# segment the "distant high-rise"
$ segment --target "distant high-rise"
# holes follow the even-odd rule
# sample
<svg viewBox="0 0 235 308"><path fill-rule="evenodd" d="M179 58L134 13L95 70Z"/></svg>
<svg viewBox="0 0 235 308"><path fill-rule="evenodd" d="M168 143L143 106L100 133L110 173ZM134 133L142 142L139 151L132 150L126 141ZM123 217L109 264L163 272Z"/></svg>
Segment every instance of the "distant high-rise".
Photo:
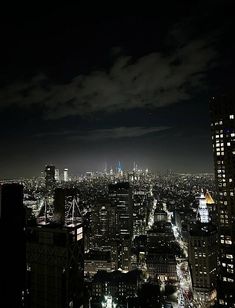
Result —
<svg viewBox="0 0 235 308"><path fill-rule="evenodd" d="M67 182L69 178L68 174L68 170L66 167L64 170L64 182Z"/></svg>
<svg viewBox="0 0 235 308"><path fill-rule="evenodd" d="M211 124L214 158L215 176L217 192L218 219L219 223L219 231L220 237L219 241L220 245L220 252L219 261L220 269L219 273L218 302L223 307L234 307L235 303L235 220L235 145L235 95L229 95L222 95L219 97L213 97L210 101Z"/></svg>
<svg viewBox="0 0 235 308"><path fill-rule="evenodd" d="M0 244L1 246L0 278L0 307L23 307L24 302L25 280L26 261L25 250L25 212L23 204L23 186L18 184L4 184L0 186L0 235L1 239Z"/></svg>
<svg viewBox="0 0 235 308"><path fill-rule="evenodd" d="M59 169L55 169L55 179L56 181L60 181Z"/></svg>
<svg viewBox="0 0 235 308"><path fill-rule="evenodd" d="M45 168L45 182L46 188L50 189L54 186L55 182L55 166L51 165L47 165Z"/></svg>
<svg viewBox="0 0 235 308"><path fill-rule="evenodd" d="M128 182L122 182L118 183L109 185L109 197L111 204L114 209L115 215L112 217L110 217L110 226L113 227L109 230L113 235L113 244L117 246L112 250L116 249L117 255L117 268L121 268L127 271L130 269L130 261L131 243L133 232L133 212L132 195L130 186Z"/></svg>

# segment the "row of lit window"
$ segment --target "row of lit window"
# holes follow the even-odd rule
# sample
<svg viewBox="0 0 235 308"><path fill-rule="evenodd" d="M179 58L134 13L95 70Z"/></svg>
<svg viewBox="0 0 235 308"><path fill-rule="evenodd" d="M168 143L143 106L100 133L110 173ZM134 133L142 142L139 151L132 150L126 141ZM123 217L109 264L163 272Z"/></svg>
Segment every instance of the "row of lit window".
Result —
<svg viewBox="0 0 235 308"><path fill-rule="evenodd" d="M223 300L224 299L220 299L219 302L220 306L221 305L227 306L228 304L228 302ZM235 307L235 303L234 302L233 307Z"/></svg>
<svg viewBox="0 0 235 308"><path fill-rule="evenodd" d="M221 125L223 124L223 121L221 119L219 122L211 123L211 126L213 126L216 125L214 126Z"/></svg>
<svg viewBox="0 0 235 308"><path fill-rule="evenodd" d="M223 277L223 281L232 282L234 282L234 279L226 277Z"/></svg>
<svg viewBox="0 0 235 308"><path fill-rule="evenodd" d="M228 215L223 215L221 212L220 218L224 219L228 219ZM221 237L224 237L222 234Z"/></svg>
<svg viewBox="0 0 235 308"><path fill-rule="evenodd" d="M215 137L216 139L223 138L224 135L222 134L216 134Z"/></svg>
<svg viewBox="0 0 235 308"><path fill-rule="evenodd" d="M220 222L222 225L228 225L229 224L228 220L225 220L221 219Z"/></svg>
<svg viewBox="0 0 235 308"><path fill-rule="evenodd" d="M223 122L221 119L220 121L213 123L211 123L211 126L216 125L214 126L218 125L222 125L223 123ZM234 119L234 115L232 114L230 114L229 117L229 119Z"/></svg>
<svg viewBox="0 0 235 308"><path fill-rule="evenodd" d="M221 140L217 140L224 137L223 130L219 130L221 131L216 131L215 137L216 141L216 143L219 143L220 141ZM233 137L231 138L235 137L235 133L233 131L230 135L230 137ZM212 140L214 140L214 136L212 136ZM226 135L227 138L229 138L229 135Z"/></svg>
<svg viewBox="0 0 235 308"><path fill-rule="evenodd" d="M221 240L221 243L224 244L232 245L232 241L230 240Z"/></svg>
<svg viewBox="0 0 235 308"><path fill-rule="evenodd" d="M201 253L197 254L195 251L195 257L199 257L197 256L202 257L206 257L206 254L205 253Z"/></svg>
<svg viewBox="0 0 235 308"><path fill-rule="evenodd" d="M220 204L227 205L227 201L226 200L222 200L221 199ZM223 210L221 210L221 213L223 213ZM225 211L225 213L226 213L226 212Z"/></svg>
<svg viewBox="0 0 235 308"><path fill-rule="evenodd" d="M228 211L226 210L221 210L220 213L223 214L227 215L228 213ZM221 235L221 237L224 237L224 235ZM226 203L227 205L227 201L225 201ZM222 204L222 201L221 202Z"/></svg>
<svg viewBox="0 0 235 308"><path fill-rule="evenodd" d="M227 196L227 192L223 191L225 192L221 192L219 193L220 195L221 196ZM230 191L229 194L230 196L234 196L234 192L232 191ZM223 203L225 204L224 201Z"/></svg>
<svg viewBox="0 0 235 308"><path fill-rule="evenodd" d="M217 150L216 148L217 152L219 149L217 148L221 148L222 152L224 149L224 143L216 142L215 148L216 146ZM229 148L231 146L231 142L227 142L226 144ZM213 147L214 149L214 144Z"/></svg>

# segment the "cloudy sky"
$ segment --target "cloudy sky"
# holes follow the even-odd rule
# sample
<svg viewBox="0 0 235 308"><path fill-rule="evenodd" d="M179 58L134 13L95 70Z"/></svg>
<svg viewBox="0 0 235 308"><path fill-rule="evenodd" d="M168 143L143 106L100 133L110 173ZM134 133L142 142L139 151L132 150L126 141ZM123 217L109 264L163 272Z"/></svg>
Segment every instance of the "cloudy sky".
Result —
<svg viewBox="0 0 235 308"><path fill-rule="evenodd" d="M119 160L125 168L131 168L134 160L141 167L156 171L170 169L179 172L211 172L213 168L209 121L208 101L210 97L228 90L232 85L235 47L231 1L218 1L199 1L193 5L186 1L176 5L169 11L169 5L160 7L155 16L127 16L123 17L91 16L82 16L76 4L59 4L55 7L4 12L1 21L0 126L0 178L8 178L22 176L37 176L47 163L52 163L61 168L68 167L74 175L89 170L100 170L104 168L105 162L114 168Z"/></svg>

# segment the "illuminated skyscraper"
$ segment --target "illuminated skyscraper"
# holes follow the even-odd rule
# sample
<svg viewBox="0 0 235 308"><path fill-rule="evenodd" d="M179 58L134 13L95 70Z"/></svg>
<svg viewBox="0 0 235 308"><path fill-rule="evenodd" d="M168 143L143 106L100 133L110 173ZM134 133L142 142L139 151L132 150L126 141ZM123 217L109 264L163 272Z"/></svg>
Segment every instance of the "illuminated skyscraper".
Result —
<svg viewBox="0 0 235 308"><path fill-rule="evenodd" d="M66 167L64 170L64 181L67 182L68 180L68 170Z"/></svg>
<svg viewBox="0 0 235 308"><path fill-rule="evenodd" d="M223 95L219 97L212 98L210 102L211 122L212 137L214 157L215 176L217 192L218 218L219 222L220 248L219 264L220 266L219 277L218 298L219 304L223 307L235 307L235 239L235 164L235 95Z"/></svg>
<svg viewBox="0 0 235 308"><path fill-rule="evenodd" d="M59 170L60 169L55 169L55 179L56 181L60 181Z"/></svg>
<svg viewBox="0 0 235 308"><path fill-rule="evenodd" d="M51 165L47 165L45 168L45 182L46 188L50 189L54 186L55 182L55 166Z"/></svg>
<svg viewBox="0 0 235 308"><path fill-rule="evenodd" d="M198 215L198 218L201 223L209 223L210 218L209 217L209 212L207 207L206 200L205 196L203 192L202 191L199 199L198 213L197 211Z"/></svg>
<svg viewBox="0 0 235 308"><path fill-rule="evenodd" d="M194 298L205 303L211 303L215 300L216 294L217 272L217 252L218 234L216 226L211 223L204 193L202 191L199 198L199 202L197 214L197 222L191 225L189 235L189 245L188 249L189 255L189 263L192 275L192 282L194 293Z"/></svg>

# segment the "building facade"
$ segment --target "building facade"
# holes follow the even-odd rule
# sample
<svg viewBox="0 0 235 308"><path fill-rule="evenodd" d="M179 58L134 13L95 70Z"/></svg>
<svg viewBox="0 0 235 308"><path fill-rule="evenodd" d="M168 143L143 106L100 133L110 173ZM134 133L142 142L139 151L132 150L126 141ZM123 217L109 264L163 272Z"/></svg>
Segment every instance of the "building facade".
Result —
<svg viewBox="0 0 235 308"><path fill-rule="evenodd" d="M122 182L118 183L109 185L108 191L109 195L109 199L111 203L111 206L114 210L113 214L111 218L110 225L112 228L110 231L112 235L112 247L113 255L113 259L116 258L116 269L120 268L125 271L130 270L131 266L131 244L133 232L133 214L132 195L130 186L128 182Z"/></svg>
<svg viewBox="0 0 235 308"><path fill-rule="evenodd" d="M51 165L47 165L45 168L45 184L47 189L52 189L55 183L55 166Z"/></svg>
<svg viewBox="0 0 235 308"><path fill-rule="evenodd" d="M211 125L214 159L215 175L217 194L217 198L219 230L220 239L219 240L220 247L219 260L219 275L218 298L219 305L222 307L235 307L235 222L235 146L235 94L223 95L219 97L213 97L210 101Z"/></svg>

